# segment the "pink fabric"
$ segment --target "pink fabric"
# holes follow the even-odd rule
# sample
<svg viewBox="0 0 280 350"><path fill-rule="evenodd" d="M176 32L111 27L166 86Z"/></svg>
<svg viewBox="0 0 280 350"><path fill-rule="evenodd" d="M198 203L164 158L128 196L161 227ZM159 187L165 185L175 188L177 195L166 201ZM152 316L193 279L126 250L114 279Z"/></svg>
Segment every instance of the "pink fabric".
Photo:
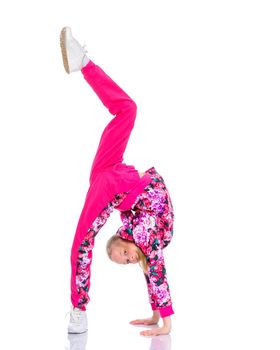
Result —
<svg viewBox="0 0 280 350"><path fill-rule="evenodd" d="M173 230L174 212L170 196L164 180L154 167L146 171L151 177L151 181L144 191L138 195L137 199L131 210L123 212L121 215L123 226L119 228L117 233L122 239L134 242L146 256L148 263L148 269L145 274L148 290L150 304L167 317L172 310L170 308L172 302L163 253L164 248L171 242L173 235Z"/></svg>
<svg viewBox="0 0 280 350"><path fill-rule="evenodd" d="M85 79L100 99L104 105L114 117L109 123L103 132L92 166L90 176L90 184L76 230L71 252L71 299L73 306L77 307L79 298L76 280L77 270L77 263L79 248L93 222L106 206L109 202L114 201L115 194L121 194L125 193L129 195L131 188L135 192L132 197L141 192L145 185L139 175L138 171L132 166L123 163L123 155L127 145L135 120L137 107L133 100L99 67L90 61L82 70Z"/></svg>
<svg viewBox="0 0 280 350"><path fill-rule="evenodd" d="M174 312L171 304L170 306L168 306L164 308L159 309L160 315L162 318L165 317L169 316L173 314L174 314Z"/></svg>
<svg viewBox="0 0 280 350"><path fill-rule="evenodd" d="M145 175L140 178L139 182L136 183L135 187L131 188L130 192L129 193L126 197L120 204L118 207L118 210L122 211L126 211L131 209L132 205L134 204L139 193L142 193L146 186L150 183L151 179L149 175L150 174L145 173Z"/></svg>
<svg viewBox="0 0 280 350"><path fill-rule="evenodd" d="M171 315L175 313L174 312L172 306L172 305L158 309L157 308L155 304L153 303L151 303L151 308L153 311L158 310L160 314L161 318L171 316Z"/></svg>
<svg viewBox="0 0 280 350"><path fill-rule="evenodd" d="M102 210L102 211L94 221L79 248L78 258L77 263L76 286L78 291L79 296L78 303L77 307L85 311L87 305L90 300L89 294L90 284L90 273L91 275L90 267L92 260L92 250L94 246L95 237L100 230L104 225L116 206L122 201L125 195L116 195L114 201L108 203L107 207Z"/></svg>
<svg viewBox="0 0 280 350"><path fill-rule="evenodd" d="M150 303L151 307L153 311L157 310L156 305L154 303Z"/></svg>
<svg viewBox="0 0 280 350"><path fill-rule="evenodd" d="M158 310L160 314L161 318L170 316L174 313L172 305L158 309L157 308L155 304L153 303L151 303L151 308L153 311Z"/></svg>
<svg viewBox="0 0 280 350"><path fill-rule="evenodd" d="M81 212L71 250L71 300L74 307L79 307L85 311L89 299L88 294L90 286L90 268L95 237L110 215L114 208L118 209L124 214L130 210L139 194L143 192L146 187L151 181L151 176L147 173L141 178L134 166L123 164L123 156L135 121L137 108L135 102L99 67L90 61L82 70L85 79L100 99L104 105L114 117L108 124L104 130L91 168L88 190L83 208ZM152 309L158 309L163 318L174 313L170 300L168 305L152 305Z"/></svg>

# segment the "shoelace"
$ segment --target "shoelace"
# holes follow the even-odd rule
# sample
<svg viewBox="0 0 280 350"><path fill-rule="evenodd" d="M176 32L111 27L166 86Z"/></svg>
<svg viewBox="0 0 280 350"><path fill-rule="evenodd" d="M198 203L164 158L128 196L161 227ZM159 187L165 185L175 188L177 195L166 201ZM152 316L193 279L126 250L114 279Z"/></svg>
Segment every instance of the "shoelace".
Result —
<svg viewBox="0 0 280 350"><path fill-rule="evenodd" d="M81 310L75 309L74 309L70 315L71 319L71 321L77 323L75 322L79 322L81 314Z"/></svg>
<svg viewBox="0 0 280 350"><path fill-rule="evenodd" d="M83 54L82 62L83 62L85 57L87 56L88 51L86 47L86 44L83 44L82 49L84 56Z"/></svg>
<svg viewBox="0 0 280 350"><path fill-rule="evenodd" d="M79 322L79 321L81 314L81 310L80 310L76 308L75 309L71 309L73 310L67 312L65 316L65 319L69 314L70 316L70 321L74 323Z"/></svg>
<svg viewBox="0 0 280 350"><path fill-rule="evenodd" d="M85 54L89 52L88 51L86 47L86 43L85 42L82 46L82 50L83 50Z"/></svg>

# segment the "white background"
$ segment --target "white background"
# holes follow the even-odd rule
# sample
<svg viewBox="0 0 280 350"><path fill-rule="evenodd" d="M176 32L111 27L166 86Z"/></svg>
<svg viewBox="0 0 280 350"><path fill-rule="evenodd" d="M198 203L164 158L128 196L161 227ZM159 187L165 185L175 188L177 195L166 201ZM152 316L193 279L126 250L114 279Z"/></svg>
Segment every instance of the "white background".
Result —
<svg viewBox="0 0 280 350"><path fill-rule="evenodd" d="M69 309L70 251L74 233L87 188L90 167L100 135L110 116L78 72L68 76L63 68L59 44L59 33L62 26L69 25L78 39L87 45L90 57L106 71L138 104L138 117L124 160L142 170L154 165L163 176L171 193L176 213L175 235L172 243L166 250L166 263L175 312L171 337L171 349L279 349L280 304L279 263L279 177L279 128L280 58L279 39L280 29L278 1L207 1L149 0L55 1L1 1L0 10L1 49L0 60L1 75L0 134L1 170L0 194L1 214L0 226L1 242L1 318L1 349L68 349L65 314ZM105 242L121 224L117 211L98 235L92 269L91 301L88 308L89 328L87 349L170 349L138 335L140 329L128 325L129 320L150 315L145 283L137 266L122 267L111 263L105 256Z"/></svg>

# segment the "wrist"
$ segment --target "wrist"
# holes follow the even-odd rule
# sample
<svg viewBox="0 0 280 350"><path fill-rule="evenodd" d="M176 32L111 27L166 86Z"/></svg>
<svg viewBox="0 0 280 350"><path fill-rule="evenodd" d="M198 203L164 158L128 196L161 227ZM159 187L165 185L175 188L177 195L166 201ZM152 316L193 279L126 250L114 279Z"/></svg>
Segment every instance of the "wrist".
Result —
<svg viewBox="0 0 280 350"><path fill-rule="evenodd" d="M165 317L162 318L163 323L163 327L167 330L170 331L171 329L171 317L169 316Z"/></svg>
<svg viewBox="0 0 280 350"><path fill-rule="evenodd" d="M152 319L156 322L158 322L160 318L160 314L158 310L153 310L153 314Z"/></svg>

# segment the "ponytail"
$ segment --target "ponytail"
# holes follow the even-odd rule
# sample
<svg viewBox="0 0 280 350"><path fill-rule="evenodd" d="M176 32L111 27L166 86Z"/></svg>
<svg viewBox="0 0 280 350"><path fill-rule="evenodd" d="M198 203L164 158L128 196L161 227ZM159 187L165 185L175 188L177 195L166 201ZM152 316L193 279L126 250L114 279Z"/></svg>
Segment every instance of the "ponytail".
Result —
<svg viewBox="0 0 280 350"><path fill-rule="evenodd" d="M137 247L137 251L139 258L139 264L145 274L149 273L148 272L148 264L146 256L144 254L139 247Z"/></svg>

